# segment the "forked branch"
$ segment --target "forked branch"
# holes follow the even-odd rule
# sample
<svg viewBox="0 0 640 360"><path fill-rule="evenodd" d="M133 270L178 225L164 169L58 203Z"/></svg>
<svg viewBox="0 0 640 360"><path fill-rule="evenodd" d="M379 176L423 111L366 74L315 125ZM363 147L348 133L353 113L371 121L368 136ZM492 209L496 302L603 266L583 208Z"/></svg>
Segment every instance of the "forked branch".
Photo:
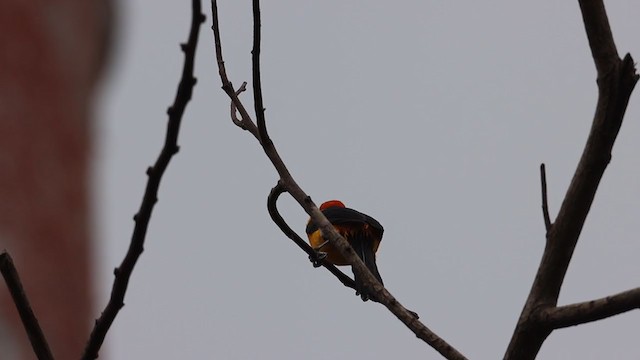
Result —
<svg viewBox="0 0 640 360"><path fill-rule="evenodd" d="M319 228L326 239L352 264L353 270L363 279L363 283L369 292L378 301L384 305L420 338L426 342L448 359L465 359L465 357L421 323L413 313L402 306L373 276L345 239L340 236L326 218L319 210L308 195L300 188L291 175L278 153L266 130L262 100L262 90L260 84L260 65L259 61L260 45L260 12L258 0L253 0L254 26L254 47L252 53L252 60L255 110L258 123L257 127L247 112L227 76L223 58L216 0L211 0L212 7L213 27L216 56L223 88L241 115L242 128L251 132L261 144L265 153L279 174L281 187L292 196L309 215L311 219Z"/></svg>
<svg viewBox="0 0 640 360"><path fill-rule="evenodd" d="M540 165L541 188L542 198L542 205L543 217L547 234L550 230L552 225L550 218L548 206L547 186L546 177L545 165L544 163Z"/></svg>

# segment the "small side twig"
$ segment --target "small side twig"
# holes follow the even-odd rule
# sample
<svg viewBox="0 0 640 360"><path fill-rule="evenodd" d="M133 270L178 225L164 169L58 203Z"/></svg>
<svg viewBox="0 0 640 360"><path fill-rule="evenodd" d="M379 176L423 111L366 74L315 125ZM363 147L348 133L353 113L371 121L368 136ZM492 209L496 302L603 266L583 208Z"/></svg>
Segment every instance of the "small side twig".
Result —
<svg viewBox="0 0 640 360"><path fill-rule="evenodd" d="M543 162L540 166L541 189L542 195L542 207L543 215L546 231L548 233L552 227L552 223L550 219L549 211L548 206L547 187L546 178L545 164Z"/></svg>
<svg viewBox="0 0 640 360"><path fill-rule="evenodd" d="M187 104L190 100L196 80L193 75L195 55L200 25L204 22L205 18L202 13L200 0L192 0L192 18L188 42L180 46L185 55L185 59L181 78L173 105L167 110L169 117L164 145L154 165L147 169L148 180L142 202L139 211L134 217L135 225L130 244L126 255L119 267L114 270L115 277L109 301L99 318L97 319L82 357L83 360L92 360L97 358L107 333L120 310L124 305L124 298L132 272L143 250L144 243L152 211L157 201L157 196L161 179L171 159L179 150L177 143L181 122Z"/></svg>
<svg viewBox="0 0 640 360"><path fill-rule="evenodd" d="M38 321L31 307L11 257L5 250L0 253L0 271L3 276L28 336L35 354L39 360L54 360L43 332L39 325Z"/></svg>
<svg viewBox="0 0 640 360"><path fill-rule="evenodd" d="M244 130L249 131L254 137L259 138L258 130L254 123L250 120L250 116L246 109L238 97L241 91L236 92L226 73L226 69L223 58L220 35L218 18L217 1L211 1L212 13L212 28L214 36L214 42L216 55L216 59L218 66L219 73L222 83L222 88L231 100L233 106L241 114L240 123L234 121L235 124ZM233 120L235 117L235 110L234 115Z"/></svg>
<svg viewBox="0 0 640 360"><path fill-rule="evenodd" d="M237 115L237 108L234 102L231 102L230 107L230 115L233 123L244 130L247 130L245 126L244 127L244 122L242 118L238 118ZM247 83L243 82L239 89L235 92L236 96L239 96L242 92L246 91L246 87Z"/></svg>
<svg viewBox="0 0 640 360"><path fill-rule="evenodd" d="M618 315L631 310L640 309L640 287L602 298L589 301L556 307L544 310L539 315L541 322L555 329L563 328L573 326L604 319L613 316Z"/></svg>

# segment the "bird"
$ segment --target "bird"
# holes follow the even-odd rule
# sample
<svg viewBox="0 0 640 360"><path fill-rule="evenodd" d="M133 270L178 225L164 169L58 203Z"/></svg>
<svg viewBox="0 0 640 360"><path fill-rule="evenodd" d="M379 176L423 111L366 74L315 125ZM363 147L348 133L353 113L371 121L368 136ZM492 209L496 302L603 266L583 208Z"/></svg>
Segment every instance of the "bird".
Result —
<svg viewBox="0 0 640 360"><path fill-rule="evenodd" d="M370 216L345 206L343 202L336 200L330 200L321 204L320 210L337 231L341 235L346 239L367 267L378 281L383 284L376 262L376 253L382 239L384 228L379 222ZM335 265L349 265L349 263L328 241L324 239L319 228L309 219L306 227L306 231L311 247L318 252L326 255L326 260ZM356 285L356 291L366 302L369 298L361 281L354 271L354 278Z"/></svg>

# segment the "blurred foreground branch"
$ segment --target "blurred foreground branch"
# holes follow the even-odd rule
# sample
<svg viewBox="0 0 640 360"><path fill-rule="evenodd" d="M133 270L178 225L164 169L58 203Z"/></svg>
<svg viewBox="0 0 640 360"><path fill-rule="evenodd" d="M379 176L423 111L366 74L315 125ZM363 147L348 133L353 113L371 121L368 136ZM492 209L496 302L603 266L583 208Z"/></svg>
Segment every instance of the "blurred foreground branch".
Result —
<svg viewBox="0 0 640 360"><path fill-rule="evenodd" d="M187 104L190 100L196 80L193 75L194 61L200 26L206 19L202 13L200 0L192 0L192 17L188 42L180 46L185 55L185 59L181 78L173 105L169 107L167 112L169 117L164 145L154 165L147 169L148 180L142 202L139 211L134 217L135 225L128 251L120 266L114 270L115 277L109 302L96 322L85 349L82 359L87 360L96 359L108 331L120 309L124 306L124 298L133 269L144 248L144 243L153 208L157 201L157 195L161 179L171 159L179 150L177 143L181 121Z"/></svg>

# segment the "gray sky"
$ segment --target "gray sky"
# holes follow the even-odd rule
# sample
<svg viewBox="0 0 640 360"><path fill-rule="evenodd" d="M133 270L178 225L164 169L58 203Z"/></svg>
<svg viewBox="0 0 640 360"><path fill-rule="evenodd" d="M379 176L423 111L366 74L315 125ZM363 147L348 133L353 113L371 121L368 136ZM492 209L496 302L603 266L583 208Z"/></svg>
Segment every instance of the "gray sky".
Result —
<svg viewBox="0 0 640 360"><path fill-rule="evenodd" d="M378 219L386 228L377 263L386 285L402 304L419 313L423 322L471 359L501 359L535 274L544 245L544 227L540 207L539 163L546 162L551 215L555 216L585 143L597 97L595 72L577 2L449 1L326 1L274 0L263 2L263 88L269 132L297 181L317 203L335 198ZM164 178L142 256L133 275L123 308L107 338L108 356L113 359L440 359L438 354L414 336L381 305L362 302L325 270L313 268L305 255L278 231L266 212L266 196L278 177L253 136L230 123L229 101L221 89L214 59L209 2L203 3L208 20L202 28L196 63L197 87L183 121L179 151ZM120 1L119 44L98 108L97 141L94 187L96 200L98 307L106 305L114 268L125 254L146 180L145 169L157 158L166 130L166 110L174 96L183 58L177 44L185 41L191 14L187 2L136 1ZM640 97L636 88L608 168L582 234L561 293L561 304L597 298L639 286L640 148ZM636 311L591 324L554 332L542 347L539 359L636 359L640 351L640 313ZM252 30L250 1L220 1L219 10L227 70L235 85L251 80L250 57ZM640 4L635 0L607 1L609 15L619 52L640 57ZM279 202L287 221L303 235L307 215L286 196ZM251 95L246 93L244 102L252 109Z"/></svg>

